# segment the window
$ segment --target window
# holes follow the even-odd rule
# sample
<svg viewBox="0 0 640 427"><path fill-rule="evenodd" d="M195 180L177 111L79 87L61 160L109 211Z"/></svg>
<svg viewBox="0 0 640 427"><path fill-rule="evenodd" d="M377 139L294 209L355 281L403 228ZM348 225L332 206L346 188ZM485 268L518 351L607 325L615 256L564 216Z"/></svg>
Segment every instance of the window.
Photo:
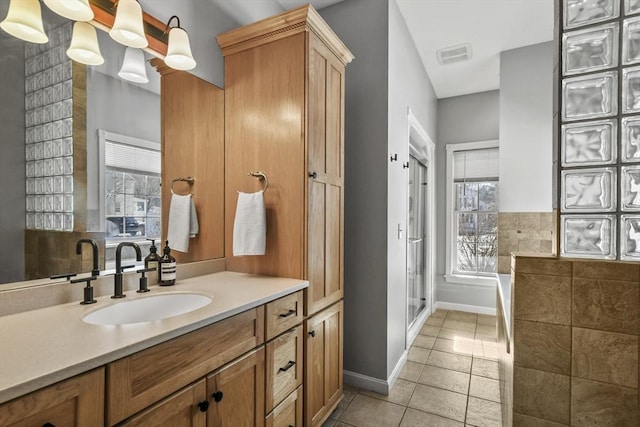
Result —
<svg viewBox="0 0 640 427"><path fill-rule="evenodd" d="M498 154L497 141L454 144L447 146L447 273L446 278L450 281L459 281L467 283L481 283L483 278L492 277L497 269L498 242L497 235L498 203Z"/></svg>

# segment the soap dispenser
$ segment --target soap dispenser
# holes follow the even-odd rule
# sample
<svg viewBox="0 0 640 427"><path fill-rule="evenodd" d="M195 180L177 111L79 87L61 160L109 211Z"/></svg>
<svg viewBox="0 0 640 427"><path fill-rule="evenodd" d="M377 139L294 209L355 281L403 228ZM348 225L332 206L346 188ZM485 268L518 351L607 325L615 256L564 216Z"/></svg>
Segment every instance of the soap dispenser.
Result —
<svg viewBox="0 0 640 427"><path fill-rule="evenodd" d="M174 257L170 253L171 250L168 244L168 239L165 243L165 246L163 250L163 255L159 261L159 286L171 286L175 284L176 278L176 261Z"/></svg>
<svg viewBox="0 0 640 427"><path fill-rule="evenodd" d="M155 239L146 239L151 241L151 245L149 249L149 254L145 258L144 263L145 269L154 268L158 271L159 269L159 263L161 256L157 253L157 249L155 245Z"/></svg>

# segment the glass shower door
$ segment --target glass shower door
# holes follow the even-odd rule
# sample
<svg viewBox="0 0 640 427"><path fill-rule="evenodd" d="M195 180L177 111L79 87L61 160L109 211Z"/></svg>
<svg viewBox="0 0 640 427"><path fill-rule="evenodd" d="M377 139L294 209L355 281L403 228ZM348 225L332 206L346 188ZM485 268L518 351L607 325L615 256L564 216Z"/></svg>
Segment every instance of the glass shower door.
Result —
<svg viewBox="0 0 640 427"><path fill-rule="evenodd" d="M409 182L407 253L407 325L409 329L426 307L426 265L425 261L426 233L427 167L414 157L410 155Z"/></svg>

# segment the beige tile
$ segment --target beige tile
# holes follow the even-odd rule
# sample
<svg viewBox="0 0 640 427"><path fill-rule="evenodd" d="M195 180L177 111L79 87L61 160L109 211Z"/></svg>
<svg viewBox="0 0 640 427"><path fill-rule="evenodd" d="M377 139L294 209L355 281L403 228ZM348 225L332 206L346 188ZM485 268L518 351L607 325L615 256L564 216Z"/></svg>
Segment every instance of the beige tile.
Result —
<svg viewBox="0 0 640 427"><path fill-rule="evenodd" d="M417 335L412 345L415 346L424 348L431 349L435 343L436 337L427 336L423 335Z"/></svg>
<svg viewBox="0 0 640 427"><path fill-rule="evenodd" d="M408 407L400 425L400 427L426 427L424 426L433 427L463 427L465 424L446 418L440 417L436 415L430 414L417 410Z"/></svg>
<svg viewBox="0 0 640 427"><path fill-rule="evenodd" d="M515 269L517 273L524 274L551 275L571 277L572 273L572 262L553 258L543 257L537 257L515 256Z"/></svg>
<svg viewBox="0 0 640 427"><path fill-rule="evenodd" d="M412 346L409 348L407 360L411 361L424 364L427 360L431 350L420 347Z"/></svg>
<svg viewBox="0 0 640 427"><path fill-rule="evenodd" d="M554 231L555 227L556 213L552 212L542 212L544 213L540 213L540 230L543 231Z"/></svg>
<svg viewBox="0 0 640 427"><path fill-rule="evenodd" d="M415 382L411 382L403 379L398 379L395 384L393 388L387 396L379 394L366 390L359 391L360 393L365 395L405 406L408 404L416 385Z"/></svg>
<svg viewBox="0 0 640 427"><path fill-rule="evenodd" d="M434 350L458 354L472 355L473 353L474 340L470 338L456 338L452 340L441 338L437 338L433 347Z"/></svg>
<svg viewBox="0 0 640 427"><path fill-rule="evenodd" d="M498 215L498 226L499 232L505 230L516 230L518 227L518 213L512 213L500 212Z"/></svg>
<svg viewBox="0 0 640 427"><path fill-rule="evenodd" d="M479 337L474 340L474 345L473 356L476 357L497 360L499 354L498 349L498 345L495 338L491 337Z"/></svg>
<svg viewBox="0 0 640 427"><path fill-rule="evenodd" d="M570 417L570 377L563 375L514 366L513 410L523 414L569 425Z"/></svg>
<svg viewBox="0 0 640 427"><path fill-rule="evenodd" d="M398 376L398 378L410 381L417 382L419 378L424 367L424 365L422 364L410 361L407 361Z"/></svg>
<svg viewBox="0 0 640 427"><path fill-rule="evenodd" d="M439 318L433 317L429 317L426 322L425 324L428 325L432 326L441 327L443 322L444 322L445 318L441 317Z"/></svg>
<svg viewBox="0 0 640 427"><path fill-rule="evenodd" d="M518 223L518 230L540 230L540 213L517 213Z"/></svg>
<svg viewBox="0 0 640 427"><path fill-rule="evenodd" d="M419 383L463 394L468 394L470 375L466 373L437 367L428 365L426 365L418 381Z"/></svg>
<svg viewBox="0 0 640 427"><path fill-rule="evenodd" d="M630 263L610 261L597 261L573 261L573 276L581 278L592 279L616 280L623 281L638 281L640 277L640 265L637 263Z"/></svg>
<svg viewBox="0 0 640 427"><path fill-rule="evenodd" d="M466 395L424 385L418 384L409 403L409 407L459 421L464 422L467 399Z"/></svg>
<svg viewBox="0 0 640 427"><path fill-rule="evenodd" d="M518 240L518 252L531 253L540 253L540 239L528 239L524 240Z"/></svg>
<svg viewBox="0 0 640 427"><path fill-rule="evenodd" d="M476 337L481 336L486 336L497 337L497 327L495 323L491 325L482 324L478 324L476 328Z"/></svg>
<svg viewBox="0 0 640 427"><path fill-rule="evenodd" d="M472 375L481 376L494 379L499 379L499 373L498 362L496 361L478 358L473 358L472 365Z"/></svg>
<svg viewBox="0 0 640 427"><path fill-rule="evenodd" d="M356 389L350 386L345 384L343 388L343 393L344 397L330 416L331 419L337 420L342 414L352 401L358 393L358 389Z"/></svg>
<svg viewBox="0 0 640 427"><path fill-rule="evenodd" d="M442 325L443 328L459 331L475 332L476 326L476 321L470 322L455 320L447 318Z"/></svg>
<svg viewBox="0 0 640 427"><path fill-rule="evenodd" d="M516 271L514 289L514 295L512 295L513 313L515 320L526 320L565 325L571 325L571 278L567 277L520 273Z"/></svg>
<svg viewBox="0 0 640 427"><path fill-rule="evenodd" d="M568 326L516 320L514 324L514 364L528 368L569 375L571 368L571 328Z"/></svg>
<svg viewBox="0 0 640 427"><path fill-rule="evenodd" d="M430 317L437 318L443 318L447 315L449 310L440 309L436 309L431 315Z"/></svg>
<svg viewBox="0 0 640 427"><path fill-rule="evenodd" d="M437 327L429 325L425 325L420 329L420 334L428 336L438 336L439 330L440 332L440 327Z"/></svg>
<svg viewBox="0 0 640 427"><path fill-rule="evenodd" d="M482 325L486 325L495 326L496 324L496 316L492 315L487 315L479 314L477 320L477 324L478 326Z"/></svg>
<svg viewBox="0 0 640 427"><path fill-rule="evenodd" d="M469 395L475 397L500 403L500 388L498 380L472 375L469 388Z"/></svg>
<svg viewBox="0 0 640 427"><path fill-rule="evenodd" d="M640 331L640 283L636 281L617 281L611 280L574 278L573 285L572 320L575 326L632 334L637 335Z"/></svg>
<svg viewBox="0 0 640 427"><path fill-rule="evenodd" d="M549 239L542 239L544 240L540 240L540 253L549 254L551 254L555 253L554 249L553 240Z"/></svg>
<svg viewBox="0 0 640 427"><path fill-rule="evenodd" d="M353 427L348 424L338 421L337 420L333 426L334 427Z"/></svg>
<svg viewBox="0 0 640 427"><path fill-rule="evenodd" d="M456 320L466 322L475 323L477 320L478 315L475 313L464 312L458 311L451 311L447 314L446 318L452 320Z"/></svg>
<svg viewBox="0 0 640 427"><path fill-rule="evenodd" d="M332 418L328 418L322 425L322 427L336 427L337 420L336 422L336 420Z"/></svg>
<svg viewBox="0 0 640 427"><path fill-rule="evenodd" d="M561 427L565 424L561 424L550 421L521 414L517 413L513 413L513 425L520 427Z"/></svg>
<svg viewBox="0 0 640 427"><path fill-rule="evenodd" d="M638 390L576 378L572 378L571 389L571 421L574 426L601 426L638 427Z"/></svg>
<svg viewBox="0 0 640 427"><path fill-rule="evenodd" d="M578 328L573 328L572 351L572 376L630 387L638 388L638 336Z"/></svg>
<svg viewBox="0 0 640 427"><path fill-rule="evenodd" d="M469 356L460 355L432 350L426 363L429 365L447 369L450 369L467 373L470 373L471 363L472 358Z"/></svg>
<svg viewBox="0 0 640 427"><path fill-rule="evenodd" d="M440 338L448 339L465 338L469 338L473 339L475 335L475 331L463 331L445 328L441 328L437 336Z"/></svg>
<svg viewBox="0 0 640 427"><path fill-rule="evenodd" d="M509 255L499 255L498 258L498 273L502 274L506 274L510 273L511 267L511 260Z"/></svg>
<svg viewBox="0 0 640 427"><path fill-rule="evenodd" d="M403 406L358 394L338 420L356 427L398 427L405 410Z"/></svg>
<svg viewBox="0 0 640 427"><path fill-rule="evenodd" d="M469 396L466 419L466 424L479 427L502 427L501 405L498 403Z"/></svg>
<svg viewBox="0 0 640 427"><path fill-rule="evenodd" d="M503 236L499 236L498 245L498 256L508 256L512 253L518 251L518 244L519 240L510 237L510 236L505 235Z"/></svg>

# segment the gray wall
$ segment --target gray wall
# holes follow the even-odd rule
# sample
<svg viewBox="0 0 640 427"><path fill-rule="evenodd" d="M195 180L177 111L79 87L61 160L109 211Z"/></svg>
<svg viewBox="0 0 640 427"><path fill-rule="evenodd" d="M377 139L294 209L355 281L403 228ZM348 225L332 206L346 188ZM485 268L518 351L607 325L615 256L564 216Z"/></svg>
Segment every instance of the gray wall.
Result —
<svg viewBox="0 0 640 427"><path fill-rule="evenodd" d="M354 61L346 67L345 154L345 255L344 259L345 309L344 369L377 378L386 379L387 327L387 264L386 260L387 236L387 141L388 71L387 67L388 49L388 6L386 0L349 0L319 11L323 17L355 56Z"/></svg>
<svg viewBox="0 0 640 427"><path fill-rule="evenodd" d="M439 248L436 261L436 301L487 307L495 307L495 289L486 287L448 283L444 279L446 250L446 194L445 190L446 174L446 144L491 140L497 140L499 136L499 122L500 116L499 91L495 90L468 95L438 99L438 116L436 156L436 210L437 248Z"/></svg>
<svg viewBox="0 0 640 427"><path fill-rule="evenodd" d="M553 174L553 146L552 127L553 109L552 103L553 85L553 42L548 42L502 52L500 58L500 106L500 212L552 212Z"/></svg>
<svg viewBox="0 0 640 427"><path fill-rule="evenodd" d="M25 97L24 42L9 36L0 35L0 49L2 56L0 63L0 113L0 189L0 200L2 204L0 211L0 235L3 243L0 247L0 283L24 280L25 263L24 232L26 226L25 173Z"/></svg>

